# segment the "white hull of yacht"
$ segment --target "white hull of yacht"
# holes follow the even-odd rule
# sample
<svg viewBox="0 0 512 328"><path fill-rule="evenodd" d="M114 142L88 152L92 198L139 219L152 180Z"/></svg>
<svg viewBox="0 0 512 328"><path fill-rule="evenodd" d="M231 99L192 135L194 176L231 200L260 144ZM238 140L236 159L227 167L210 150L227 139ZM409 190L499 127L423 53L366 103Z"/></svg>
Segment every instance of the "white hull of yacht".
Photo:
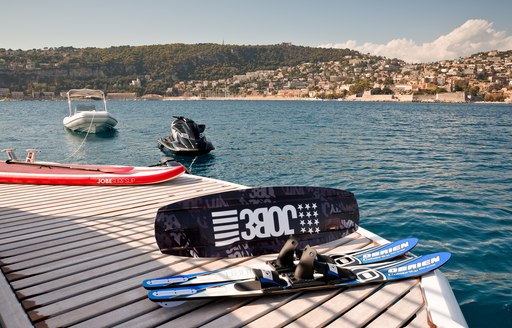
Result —
<svg viewBox="0 0 512 328"><path fill-rule="evenodd" d="M64 126L69 129L76 132L103 133L108 132L114 129L117 124L117 120L113 117L107 112L99 111L89 111L85 112L78 112L72 116L64 117L63 122Z"/></svg>

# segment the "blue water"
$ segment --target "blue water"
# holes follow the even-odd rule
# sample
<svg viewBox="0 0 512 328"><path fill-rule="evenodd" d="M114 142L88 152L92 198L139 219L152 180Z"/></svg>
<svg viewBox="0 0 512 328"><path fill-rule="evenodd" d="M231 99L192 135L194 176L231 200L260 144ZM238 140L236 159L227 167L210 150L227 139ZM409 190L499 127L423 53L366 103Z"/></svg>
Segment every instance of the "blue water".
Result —
<svg viewBox="0 0 512 328"><path fill-rule="evenodd" d="M417 254L446 250L453 253L452 259L443 267L470 327L512 327L512 106L483 104L356 103L348 102L270 101L181 101L157 102L145 101L109 102L110 111L120 120L116 134L108 138L93 136L74 135L63 128L62 119L67 113L66 102L0 102L0 148L17 148L20 158L26 148L38 148L40 160L105 164L152 165L163 155L156 146L156 139L167 135L172 115L186 115L208 126L206 133L217 148L208 156L182 162L195 174L252 186L285 185L308 185L340 188L354 192L360 205L362 226L390 240L413 236L420 238L420 245L414 250Z"/></svg>

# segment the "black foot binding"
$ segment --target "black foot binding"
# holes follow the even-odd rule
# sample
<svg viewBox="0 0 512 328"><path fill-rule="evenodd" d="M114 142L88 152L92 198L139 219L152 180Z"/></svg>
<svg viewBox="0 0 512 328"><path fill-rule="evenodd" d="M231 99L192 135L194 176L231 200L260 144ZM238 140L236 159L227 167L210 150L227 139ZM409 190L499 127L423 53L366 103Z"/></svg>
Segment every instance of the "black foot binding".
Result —
<svg viewBox="0 0 512 328"><path fill-rule="evenodd" d="M303 251L300 259L299 263L296 268L294 274L295 279L300 280L309 280L314 278L314 264L317 253L315 249L308 246L306 246Z"/></svg>
<svg viewBox="0 0 512 328"><path fill-rule="evenodd" d="M283 246L276 260L269 262L276 270L289 269L294 267L294 263L295 251L298 245L298 240L291 236L286 242Z"/></svg>
<svg viewBox="0 0 512 328"><path fill-rule="evenodd" d="M317 254L316 260L321 262L330 263L335 263L334 259L330 256L326 255ZM303 252L303 250L296 249L296 254L297 258L300 258L302 256Z"/></svg>

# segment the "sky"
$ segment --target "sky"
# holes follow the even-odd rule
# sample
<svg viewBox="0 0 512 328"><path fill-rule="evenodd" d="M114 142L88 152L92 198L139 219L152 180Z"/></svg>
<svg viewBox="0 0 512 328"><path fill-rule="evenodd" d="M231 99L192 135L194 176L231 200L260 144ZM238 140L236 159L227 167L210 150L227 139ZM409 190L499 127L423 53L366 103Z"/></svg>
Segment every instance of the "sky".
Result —
<svg viewBox="0 0 512 328"><path fill-rule="evenodd" d="M369 54L402 59L408 62L430 62L449 59L454 59L489 50L512 50L512 0L429 0L362 0L193 0L87 0L0 0L0 49L41 49L47 47L73 46L77 48L92 47L106 48L123 45L144 45L182 43L188 44L207 43L246 45L267 45L288 42L299 46L348 48Z"/></svg>

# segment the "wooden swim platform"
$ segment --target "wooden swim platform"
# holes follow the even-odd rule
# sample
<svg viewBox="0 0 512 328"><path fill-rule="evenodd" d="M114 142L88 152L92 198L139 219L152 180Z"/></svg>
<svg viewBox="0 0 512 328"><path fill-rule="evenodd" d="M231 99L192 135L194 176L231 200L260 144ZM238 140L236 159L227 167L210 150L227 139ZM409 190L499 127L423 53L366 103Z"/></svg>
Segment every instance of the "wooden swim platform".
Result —
<svg viewBox="0 0 512 328"><path fill-rule="evenodd" d="M217 269L237 264L250 264L274 258L268 255L255 258L218 259L194 259L165 255L159 251L154 238L154 220L158 208L175 201L207 194L243 188L232 183L190 175L182 175L174 180L161 184L145 186L59 186L0 184L0 326L5 327L199 327L340 327L429 327L433 325L431 311L425 297L425 290L420 279L410 279L388 284L263 297L179 302L172 308L163 308L147 299L147 291L140 286L143 279L187 272ZM362 229L344 238L322 246L319 252L360 248L375 243L375 238Z"/></svg>

